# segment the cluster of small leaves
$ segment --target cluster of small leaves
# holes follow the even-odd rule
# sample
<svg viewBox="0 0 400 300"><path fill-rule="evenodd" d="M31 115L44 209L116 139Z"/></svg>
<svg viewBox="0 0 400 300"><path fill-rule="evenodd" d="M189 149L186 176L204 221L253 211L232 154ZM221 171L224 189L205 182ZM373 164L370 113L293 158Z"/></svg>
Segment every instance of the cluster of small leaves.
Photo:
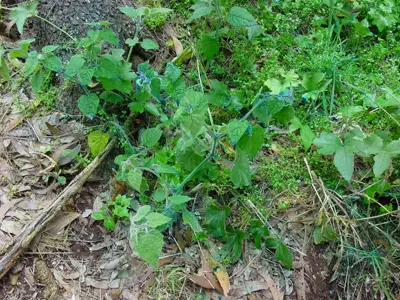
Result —
<svg viewBox="0 0 400 300"><path fill-rule="evenodd" d="M220 208L216 206L209 206L205 215L205 222L207 230L213 237L221 239L225 241L225 245L221 248L221 257L227 262L234 263L242 256L242 248L243 242L253 236L254 244L258 249L262 249L268 247L275 250L275 255L285 268L291 269L293 262L293 256L286 246L281 242L277 236L273 236L266 225L259 220L250 220L250 225L247 231L241 229L237 229L232 226L228 226L226 225L230 212L229 207Z"/></svg>
<svg viewBox="0 0 400 300"><path fill-rule="evenodd" d="M100 210L93 212L91 217L95 220L102 220L105 228L112 230L115 226L117 221L122 220L129 220L130 216L130 212L132 199L124 195L118 195L113 202L113 200L108 201Z"/></svg>

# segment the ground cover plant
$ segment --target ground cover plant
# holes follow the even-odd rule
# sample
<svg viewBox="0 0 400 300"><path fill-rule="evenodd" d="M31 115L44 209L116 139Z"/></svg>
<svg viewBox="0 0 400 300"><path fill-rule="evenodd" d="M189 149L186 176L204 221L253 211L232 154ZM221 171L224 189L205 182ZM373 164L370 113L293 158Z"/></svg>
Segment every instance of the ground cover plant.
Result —
<svg viewBox="0 0 400 300"><path fill-rule="evenodd" d="M399 210L400 102L399 67L400 9L396 2L388 0L378 3L374 1L261 1L201 0L197 1L150 1L145 5L120 7L118 12L130 18L136 28L131 37L123 41L111 28L107 19L86 24L90 27L85 37L76 37L39 15L38 2L26 2L13 7L0 6L3 12L8 12L22 38L29 21L36 18L49 24L70 41L64 44L35 48L35 39L21 39L12 47L6 44L0 48L0 72L3 88L11 91L28 82L34 99L44 99L52 88L61 89L78 86L81 93L73 104L85 120L89 153L84 157L70 149L64 150L62 156L69 156L80 169L101 153L111 141L117 141L118 149L113 161L116 171L116 192L91 214L91 218L102 223L107 230L127 233L131 248L157 271L170 230L190 230L190 239L213 254L208 260L211 276L187 277L199 286L210 289L200 278L217 279L221 295L229 295L229 268L243 259L245 246L250 242L253 248L272 253L282 268L293 271L296 252L270 220L300 205L311 194L318 195L319 207L311 222L312 243L330 248L331 278L337 281L337 296L352 299L351 285L359 285L356 276L349 276L349 272L367 278L361 297L381 297L392 299L398 295L399 231ZM164 44L145 35L146 30L160 30L168 22L186 34L179 39L174 35ZM175 56L153 65L154 57L160 48L174 46ZM66 177L54 172L45 180L66 183ZM143 52L151 59L138 63L134 58ZM37 105L25 109L31 114L40 113Z"/></svg>

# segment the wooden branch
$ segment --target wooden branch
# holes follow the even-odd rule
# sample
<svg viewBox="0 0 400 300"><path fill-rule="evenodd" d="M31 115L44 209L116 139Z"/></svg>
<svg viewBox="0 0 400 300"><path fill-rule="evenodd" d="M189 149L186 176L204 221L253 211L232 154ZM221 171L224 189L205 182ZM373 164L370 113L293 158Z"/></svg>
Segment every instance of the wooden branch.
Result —
<svg viewBox="0 0 400 300"><path fill-rule="evenodd" d="M28 248L30 243L37 234L56 217L57 214L72 196L77 193L96 168L101 164L116 144L117 138L113 138L104 150L78 175L77 175L59 195L54 202L40 213L28 224L18 236L14 237L13 241L9 244L5 250L7 253L0 259L0 279L12 268L21 254Z"/></svg>

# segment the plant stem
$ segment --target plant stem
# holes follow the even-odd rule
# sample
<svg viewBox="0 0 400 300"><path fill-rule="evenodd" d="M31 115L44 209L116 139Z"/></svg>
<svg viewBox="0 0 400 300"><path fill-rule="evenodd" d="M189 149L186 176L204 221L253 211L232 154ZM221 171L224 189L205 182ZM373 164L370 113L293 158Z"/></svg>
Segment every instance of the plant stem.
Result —
<svg viewBox="0 0 400 300"><path fill-rule="evenodd" d="M196 167L181 183L176 189L174 192L174 194L176 194L180 192L186 184L210 159L214 156L218 139L221 138L216 134L214 132L214 138L212 147L211 151L207 157L198 165Z"/></svg>
<svg viewBox="0 0 400 300"><path fill-rule="evenodd" d="M136 18L136 22L135 31L134 39L138 38L141 25L141 18L140 16ZM129 50L128 57L127 55L126 62L128 62L129 61L133 51L133 49L135 45L132 45Z"/></svg>
<svg viewBox="0 0 400 300"><path fill-rule="evenodd" d="M66 35L75 42L77 41L76 38L75 38L67 32L50 21L38 15L35 15L33 16L47 23L58 30Z"/></svg>

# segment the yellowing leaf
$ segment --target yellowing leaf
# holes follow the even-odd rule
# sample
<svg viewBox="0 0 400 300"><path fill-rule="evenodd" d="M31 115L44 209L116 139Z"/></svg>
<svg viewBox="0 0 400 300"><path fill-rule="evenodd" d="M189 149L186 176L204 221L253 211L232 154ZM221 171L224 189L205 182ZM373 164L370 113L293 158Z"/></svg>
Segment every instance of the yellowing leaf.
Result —
<svg viewBox="0 0 400 300"><path fill-rule="evenodd" d="M92 131L89 135L88 137L88 141L91 152L93 156L97 156L106 146L111 136L107 133L103 133L100 131Z"/></svg>
<svg viewBox="0 0 400 300"><path fill-rule="evenodd" d="M214 273L216 277L222 288L224 296L227 297L230 289L230 285L229 276L224 268L220 267L214 272Z"/></svg>

